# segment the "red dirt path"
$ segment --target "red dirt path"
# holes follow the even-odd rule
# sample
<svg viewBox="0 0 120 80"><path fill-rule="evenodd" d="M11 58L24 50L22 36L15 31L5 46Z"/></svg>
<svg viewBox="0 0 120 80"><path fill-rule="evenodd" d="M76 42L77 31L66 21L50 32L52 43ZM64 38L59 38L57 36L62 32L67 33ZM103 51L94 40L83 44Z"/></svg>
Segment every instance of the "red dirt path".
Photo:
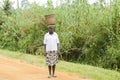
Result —
<svg viewBox="0 0 120 80"><path fill-rule="evenodd" d="M89 80L87 79L83 79L79 77L76 75L66 73L62 72L57 72L56 75L57 73L57 78L52 78L48 79L47 77L47 73L48 73L47 69L37 66L35 66L30 64L24 63L26 62L21 62L17 60L10 59L3 57L0 56L0 80Z"/></svg>

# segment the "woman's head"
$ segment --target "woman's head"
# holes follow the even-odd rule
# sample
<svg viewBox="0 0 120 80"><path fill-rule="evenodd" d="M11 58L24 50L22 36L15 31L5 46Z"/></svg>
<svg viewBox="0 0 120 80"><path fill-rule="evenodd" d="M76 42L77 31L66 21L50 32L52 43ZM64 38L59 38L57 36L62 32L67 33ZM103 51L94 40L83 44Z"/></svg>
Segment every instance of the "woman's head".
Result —
<svg viewBox="0 0 120 80"><path fill-rule="evenodd" d="M54 25L49 25L48 28L49 33L52 34L53 34L54 30Z"/></svg>

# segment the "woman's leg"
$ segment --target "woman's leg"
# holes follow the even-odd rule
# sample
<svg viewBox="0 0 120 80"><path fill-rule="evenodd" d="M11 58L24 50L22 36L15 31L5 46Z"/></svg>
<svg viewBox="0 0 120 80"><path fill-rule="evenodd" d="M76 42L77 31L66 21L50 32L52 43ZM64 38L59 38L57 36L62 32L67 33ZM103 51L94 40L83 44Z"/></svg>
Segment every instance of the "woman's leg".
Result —
<svg viewBox="0 0 120 80"><path fill-rule="evenodd" d="M56 65L53 65L52 68L52 72L53 72L52 76L55 77L56 77L55 74L55 69Z"/></svg>
<svg viewBox="0 0 120 80"><path fill-rule="evenodd" d="M49 66L48 65L49 74L48 78L52 77L51 76L51 68L53 67Z"/></svg>

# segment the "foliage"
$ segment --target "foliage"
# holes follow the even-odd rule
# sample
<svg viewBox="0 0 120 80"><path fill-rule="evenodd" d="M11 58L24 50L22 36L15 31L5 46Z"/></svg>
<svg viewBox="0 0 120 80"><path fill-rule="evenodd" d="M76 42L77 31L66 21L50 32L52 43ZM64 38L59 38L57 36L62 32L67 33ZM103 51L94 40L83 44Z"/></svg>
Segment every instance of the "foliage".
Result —
<svg viewBox="0 0 120 80"><path fill-rule="evenodd" d="M3 0L3 9L7 16L11 14L12 12L12 2L11 4L10 0Z"/></svg>

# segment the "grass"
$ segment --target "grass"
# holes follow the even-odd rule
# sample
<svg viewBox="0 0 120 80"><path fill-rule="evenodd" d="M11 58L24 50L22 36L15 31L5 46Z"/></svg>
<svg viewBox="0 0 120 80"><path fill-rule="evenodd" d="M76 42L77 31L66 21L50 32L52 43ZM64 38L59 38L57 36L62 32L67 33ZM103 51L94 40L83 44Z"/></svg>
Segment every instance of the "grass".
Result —
<svg viewBox="0 0 120 80"><path fill-rule="evenodd" d="M70 63L72 62L59 61L59 63L57 65L57 70L70 73L74 73L80 76L80 77L89 78L95 80L120 80L120 73L116 71L112 70L109 70L101 68L91 66L87 65L80 64ZM5 56L9 58L16 59L27 62L28 63L38 66L44 67L48 67L45 65L45 57L43 56L38 55L38 56L31 55L18 52L14 52L6 50L0 50L0 54L1 56Z"/></svg>

